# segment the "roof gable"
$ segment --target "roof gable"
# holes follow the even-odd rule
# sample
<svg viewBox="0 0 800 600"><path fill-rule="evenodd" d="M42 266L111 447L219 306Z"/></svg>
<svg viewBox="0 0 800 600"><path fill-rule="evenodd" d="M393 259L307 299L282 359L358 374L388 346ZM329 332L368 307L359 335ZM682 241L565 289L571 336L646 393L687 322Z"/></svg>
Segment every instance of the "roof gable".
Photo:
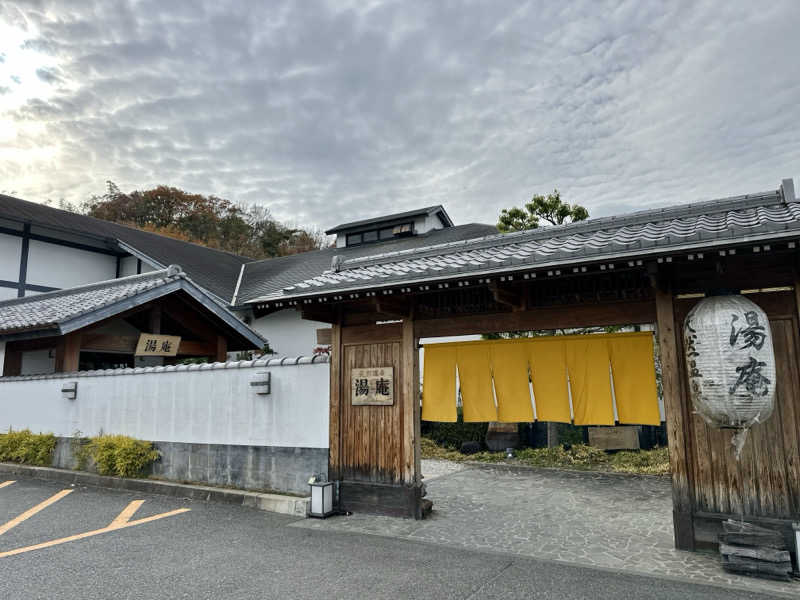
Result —
<svg viewBox="0 0 800 600"><path fill-rule="evenodd" d="M264 339L242 322L223 305L189 279L179 266L172 265L166 269L22 298L0 302L0 339L9 339L61 335L77 330L135 307L180 290L186 293L256 347L264 345Z"/></svg>

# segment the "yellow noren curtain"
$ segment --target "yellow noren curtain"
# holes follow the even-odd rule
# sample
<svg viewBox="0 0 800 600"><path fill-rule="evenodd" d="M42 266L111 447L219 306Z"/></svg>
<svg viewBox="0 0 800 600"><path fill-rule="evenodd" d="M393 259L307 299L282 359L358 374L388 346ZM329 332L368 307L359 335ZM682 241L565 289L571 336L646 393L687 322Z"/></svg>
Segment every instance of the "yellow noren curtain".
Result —
<svg viewBox="0 0 800 600"><path fill-rule="evenodd" d="M424 352L422 419L428 421L453 422L457 421L456 396L456 354L451 346L439 347L435 344L425 345Z"/></svg>
<svg viewBox="0 0 800 600"><path fill-rule="evenodd" d="M565 341L546 339L533 339L525 344L528 352L537 418L540 421L548 421L570 423L570 413L565 362Z"/></svg>
<svg viewBox="0 0 800 600"><path fill-rule="evenodd" d="M610 381L608 344L605 338L590 335L582 339L571 339L566 342L566 353L575 425L614 425L613 404Z"/></svg>
<svg viewBox="0 0 800 600"><path fill-rule="evenodd" d="M652 335L650 332L609 339L609 347L618 417L619 423L634 424L659 425L660 420L655 373L653 341Z"/></svg>
<svg viewBox="0 0 800 600"><path fill-rule="evenodd" d="M497 411L495 406L490 367L490 346L486 344L476 344L475 346L459 345L456 352L460 385L462 398L463 418L464 422L488 422L497 420Z"/></svg>
<svg viewBox="0 0 800 600"><path fill-rule="evenodd" d="M529 387L527 350L525 345L517 343L508 343L502 341L491 345L492 370L497 401L497 419L501 422L532 422L534 418Z"/></svg>

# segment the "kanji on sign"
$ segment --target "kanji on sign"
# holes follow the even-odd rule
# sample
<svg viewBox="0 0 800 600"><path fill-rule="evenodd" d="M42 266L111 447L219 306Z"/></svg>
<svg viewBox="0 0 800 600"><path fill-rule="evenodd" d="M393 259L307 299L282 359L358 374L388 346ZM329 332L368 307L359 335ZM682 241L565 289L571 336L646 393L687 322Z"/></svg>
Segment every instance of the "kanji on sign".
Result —
<svg viewBox="0 0 800 600"><path fill-rule="evenodd" d="M135 352L135 356L177 356L181 341L181 337L177 336L143 333L140 337Z"/></svg>
<svg viewBox="0 0 800 600"><path fill-rule="evenodd" d="M351 372L351 405L367 405L388 406L393 405L393 367L373 367L371 368L353 368Z"/></svg>

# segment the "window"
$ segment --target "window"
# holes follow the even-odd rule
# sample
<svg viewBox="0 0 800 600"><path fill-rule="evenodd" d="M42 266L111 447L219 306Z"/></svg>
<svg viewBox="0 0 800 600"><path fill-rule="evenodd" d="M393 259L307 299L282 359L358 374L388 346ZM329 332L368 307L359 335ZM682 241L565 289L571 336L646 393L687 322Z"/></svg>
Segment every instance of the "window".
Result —
<svg viewBox="0 0 800 600"><path fill-rule="evenodd" d="M348 234L346 240L346 245L348 246L362 244L362 233L356 234Z"/></svg>
<svg viewBox="0 0 800 600"><path fill-rule="evenodd" d="M378 240L378 233L377 229L372 231L368 231L363 233L363 242L366 243L370 242L374 242Z"/></svg>

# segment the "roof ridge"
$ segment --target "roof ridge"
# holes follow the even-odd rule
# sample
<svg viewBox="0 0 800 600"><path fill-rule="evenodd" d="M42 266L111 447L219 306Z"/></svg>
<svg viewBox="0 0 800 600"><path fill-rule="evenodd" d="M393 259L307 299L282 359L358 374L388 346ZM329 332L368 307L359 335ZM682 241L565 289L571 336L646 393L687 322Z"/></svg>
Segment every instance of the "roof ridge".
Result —
<svg viewBox="0 0 800 600"><path fill-rule="evenodd" d="M170 265L168 268L159 270L96 282L68 288L64 288L30 296L26 296L19 298L14 298L0 302L0 308L4 308L27 303L32 301L36 301L87 292L108 287L113 284L126 284L135 281L146 281L149 279L157 279L161 277L174 280L183 278L184 279L189 279L179 265Z"/></svg>
<svg viewBox="0 0 800 600"><path fill-rule="evenodd" d="M35 205L41 208L54 211L72 216L98 222L113 228L123 228L131 231L156 237L162 239L171 240L179 243L186 244L243 259L247 262L255 260L251 257L241 255L225 250L214 248L195 242L183 240L162 234L145 230L135 226L99 218L92 216L54 207L42 202L36 202L4 194L0 194L0 198L5 198L24 203ZM93 236L85 231L81 231L69 226L64 226L60 228L70 233L76 233L82 235ZM105 240L112 240L116 242L121 242L130 243L115 237L111 237L95 234L93 237ZM18 218L10 217L4 217L15 221L19 220ZM47 224L46 228L53 228Z"/></svg>
<svg viewBox="0 0 800 600"><path fill-rule="evenodd" d="M600 217L594 219L513 232L501 233L465 240L442 243L420 248L345 259L341 266L341 270L381 264L388 259L400 258L412 255L422 257L439 252L444 249L462 248L466 250L480 249L482 244L488 244L498 248L493 242L501 238L505 240L502 246L528 242L544 238L550 239L565 235L593 232L611 227L619 228L646 223L655 223L703 214L704 215L755 208L753 201L760 199L765 201L758 206L762 206L771 200L782 202L780 190L764 192L642 210L618 216ZM654 216L661 217L653 220Z"/></svg>

